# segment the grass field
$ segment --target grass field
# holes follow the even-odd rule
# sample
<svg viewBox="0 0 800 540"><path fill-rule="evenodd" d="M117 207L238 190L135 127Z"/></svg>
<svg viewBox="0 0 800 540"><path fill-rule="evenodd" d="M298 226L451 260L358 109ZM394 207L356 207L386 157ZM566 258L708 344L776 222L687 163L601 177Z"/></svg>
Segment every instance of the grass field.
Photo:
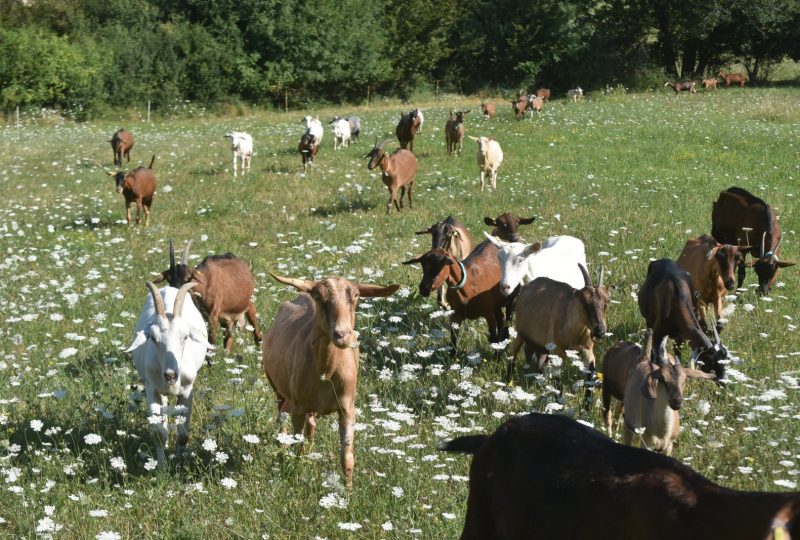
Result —
<svg viewBox="0 0 800 540"><path fill-rule="evenodd" d="M721 189L741 185L774 205L784 230L783 253L786 260L799 260L800 90L748 88L675 98L669 93L591 95L581 103L550 102L540 117L517 123L505 101L496 120L484 122L473 98L424 103L426 125L414 145L420 162L414 209L385 215L387 191L362 158L375 139L393 138L398 112L412 107L391 102L359 110L315 110L327 127L314 172L303 176L297 148L303 112L124 123L137 137L131 165L146 164L154 153L159 187L149 228L125 226L122 198L107 175L112 158L108 142L117 122L78 124L29 119L22 127L5 126L0 137L0 247L0 317L0 537L111 538L455 538L460 534L466 505L469 459L436 452L438 442L465 433L491 431L511 414L548 410L602 425L599 391L590 410L580 409L582 392L568 390L560 403L549 378L527 377L512 388L503 386L504 363L493 361L482 320L465 324L458 358L448 356L447 317L436 317L434 301L417 295L420 269L399 264L426 251L429 239L412 234L452 213L482 240L483 218L509 211L538 219L521 232L528 241L566 233L584 239L591 268L604 264L608 282L618 285L608 315L609 338L597 345L598 359L616 340L640 338L645 328L634 298L650 259L678 256L686 239L710 231L711 204ZM256 306L265 331L279 303L295 293L271 280L266 272L306 278L340 275L364 282L403 285L391 299L361 302L357 319L362 351L354 490L342 490L335 417L324 418L314 445L301 457L277 443L274 396L260 372L260 353L247 332L238 332L233 357L219 350L198 376L188 459L165 470L150 470L154 452L137 374L125 352L152 273L167 268L168 240L194 238L193 259L230 250L250 262L257 281ZM717 482L740 489L796 489L800 467L800 336L797 331L799 270L787 268L768 299L754 295L755 274L748 274L748 291L738 295L722 339L736 357L728 387L690 381L675 456ZM467 141L462 158L446 156L442 129L449 109L471 106L466 133L499 139L506 155L494 194L478 191L474 142ZM251 173L233 180L226 131L250 131L257 145ZM355 145L335 153L327 119L349 111L361 115L366 133Z"/></svg>

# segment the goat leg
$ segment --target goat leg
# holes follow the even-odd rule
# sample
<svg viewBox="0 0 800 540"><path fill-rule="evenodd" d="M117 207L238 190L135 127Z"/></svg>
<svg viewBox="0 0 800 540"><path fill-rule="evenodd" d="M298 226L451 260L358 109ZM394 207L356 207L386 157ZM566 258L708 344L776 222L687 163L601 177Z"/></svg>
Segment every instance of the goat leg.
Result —
<svg viewBox="0 0 800 540"><path fill-rule="evenodd" d="M355 462L354 451L354 439L355 409L352 399L343 397L340 401L339 420L339 432L341 449L340 454L341 464L345 479L345 484L348 489L352 488L354 466Z"/></svg>
<svg viewBox="0 0 800 540"><path fill-rule="evenodd" d="M738 282L737 283L737 289L742 287L746 275L745 256L742 256L738 264L737 273Z"/></svg>
<svg viewBox="0 0 800 540"><path fill-rule="evenodd" d="M189 428L193 403L193 392L190 391L186 396L179 395L177 399L177 406L185 408L184 412L179 415L184 419L177 427L176 450L176 459L181 459L183 451L187 444L189 436Z"/></svg>
<svg viewBox="0 0 800 540"><path fill-rule="evenodd" d="M506 376L506 384L510 383L512 378L514 367L516 361L516 357L523 343L523 338L518 334L511 347L510 355L507 355L508 361Z"/></svg>
<svg viewBox="0 0 800 540"><path fill-rule="evenodd" d="M408 197L409 209L413 209L412 193L413 189L413 179L408 185Z"/></svg>
<svg viewBox="0 0 800 540"><path fill-rule="evenodd" d="M255 305L251 301L247 307L245 314L249 324L253 327L253 331L254 341L257 346L261 343L262 339L256 317L256 312Z"/></svg>

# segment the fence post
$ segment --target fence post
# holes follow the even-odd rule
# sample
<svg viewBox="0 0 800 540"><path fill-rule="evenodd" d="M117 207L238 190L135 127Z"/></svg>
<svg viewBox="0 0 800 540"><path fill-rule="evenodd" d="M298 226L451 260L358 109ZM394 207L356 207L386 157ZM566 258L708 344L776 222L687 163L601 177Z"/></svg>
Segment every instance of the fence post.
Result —
<svg viewBox="0 0 800 540"><path fill-rule="evenodd" d="M284 112L288 114L288 87L284 86Z"/></svg>
<svg viewBox="0 0 800 540"><path fill-rule="evenodd" d="M147 122L149 125L151 118L151 102L152 101L148 100L147 107Z"/></svg>
<svg viewBox="0 0 800 540"><path fill-rule="evenodd" d="M16 127L20 127L20 110L18 105L16 108Z"/></svg>

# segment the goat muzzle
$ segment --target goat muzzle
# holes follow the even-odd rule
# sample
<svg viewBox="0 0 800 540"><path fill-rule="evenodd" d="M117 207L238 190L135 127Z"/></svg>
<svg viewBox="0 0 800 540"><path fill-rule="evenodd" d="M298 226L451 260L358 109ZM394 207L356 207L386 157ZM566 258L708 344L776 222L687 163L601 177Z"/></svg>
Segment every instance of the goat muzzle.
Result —
<svg viewBox="0 0 800 540"><path fill-rule="evenodd" d="M349 329L335 329L332 335L332 341L337 348L343 349L348 348L352 339L353 332Z"/></svg>
<svg viewBox="0 0 800 540"><path fill-rule="evenodd" d="M176 372L172 370L168 370L164 372L164 378L166 382L170 385L174 385L176 384L178 380L178 376Z"/></svg>

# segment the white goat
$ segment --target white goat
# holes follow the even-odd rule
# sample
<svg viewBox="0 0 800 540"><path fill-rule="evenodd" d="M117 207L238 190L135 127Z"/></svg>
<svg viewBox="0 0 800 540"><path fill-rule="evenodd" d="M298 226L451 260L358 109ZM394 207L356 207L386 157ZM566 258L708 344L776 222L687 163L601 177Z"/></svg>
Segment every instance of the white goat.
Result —
<svg viewBox="0 0 800 540"><path fill-rule="evenodd" d="M412 113L414 120L414 124L416 128L416 134L420 134L422 131L422 126L424 123L424 115L422 109L417 108L412 111Z"/></svg>
<svg viewBox="0 0 800 540"><path fill-rule="evenodd" d="M162 415L162 407L166 406L168 395L177 397L177 414L184 418L177 426L176 458L180 458L187 441L193 400L193 386L198 372L204 362L207 349L212 348L208 342L206 323L192 301L185 302L188 293L197 283L187 283L180 288L166 287L160 290L151 282L146 282L150 293L142 309L133 334L133 341L127 351L133 353L133 361L145 387L149 418L158 420L153 422L156 438L156 455L160 467L165 464L164 448L167 444L168 436L167 417Z"/></svg>
<svg viewBox="0 0 800 540"><path fill-rule="evenodd" d="M237 177L237 159L241 159L241 169L243 175L245 170L249 171L253 152L253 140L250 134L243 132L232 132L224 136L231 139L231 145L234 177Z"/></svg>
<svg viewBox="0 0 800 540"><path fill-rule="evenodd" d="M306 127L306 132L314 136L317 144L321 144L324 132L322 124L318 118L314 118L310 116L305 116L301 123L304 123Z"/></svg>
<svg viewBox="0 0 800 540"><path fill-rule="evenodd" d="M568 236L548 237L543 246L539 242L527 245L519 242L505 242L483 231L485 236L498 247L497 255L502 273L500 288L503 295L510 295L520 283L526 284L539 277L545 277L571 285L575 290L585 287L585 280L578 264L586 266L585 246L581 240Z"/></svg>
<svg viewBox="0 0 800 540"><path fill-rule="evenodd" d="M344 118L339 118L333 123L334 143L334 149L345 147L349 145L351 138L351 131L350 122Z"/></svg>
<svg viewBox="0 0 800 540"><path fill-rule="evenodd" d="M485 137L478 138L470 136L468 137L477 142L478 149L477 154L477 161L480 173L480 181L481 191L484 191L484 183L485 175L489 175L489 189L496 189L497 172L502 163L504 155L499 143L493 139Z"/></svg>
<svg viewBox="0 0 800 540"><path fill-rule="evenodd" d="M579 85L574 89L570 89L567 93L567 97L573 101L573 102L577 102L579 99L583 99L583 91Z"/></svg>

